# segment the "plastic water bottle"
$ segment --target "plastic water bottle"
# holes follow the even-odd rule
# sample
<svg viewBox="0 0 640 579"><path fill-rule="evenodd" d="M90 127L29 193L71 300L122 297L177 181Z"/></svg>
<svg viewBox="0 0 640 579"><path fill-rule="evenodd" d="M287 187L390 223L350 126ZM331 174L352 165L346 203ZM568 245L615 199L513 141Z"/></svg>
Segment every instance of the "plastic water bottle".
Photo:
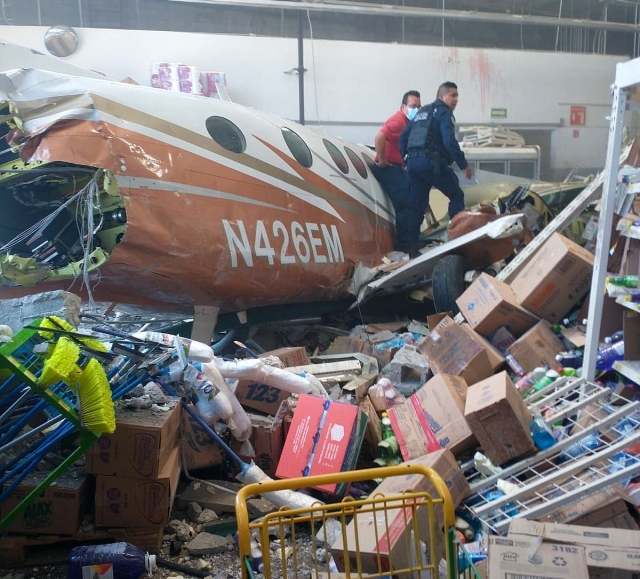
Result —
<svg viewBox="0 0 640 579"><path fill-rule="evenodd" d="M554 382L560 377L560 374L555 370L550 369L540 378L535 382L533 386L529 392L531 394L540 391Z"/></svg>
<svg viewBox="0 0 640 579"><path fill-rule="evenodd" d="M542 367L538 367L531 371L526 374L522 378L515 382L515 386L518 391L523 398L527 396L527 395L538 379L544 376L547 371L549 370L549 366Z"/></svg>
<svg viewBox="0 0 640 579"><path fill-rule="evenodd" d="M526 373L524 369L514 356L510 354L505 357L505 361L516 376L521 377L525 376Z"/></svg>
<svg viewBox="0 0 640 579"><path fill-rule="evenodd" d="M72 549L68 568L68 579L82 579L89 577L98 579L102 578L125 579L138 579L146 573L151 576L156 567L156 560L155 555L151 555L132 545L124 542L110 544L83 546Z"/></svg>
<svg viewBox="0 0 640 579"><path fill-rule="evenodd" d="M536 447L541 451L551 447L557 442L551 430L541 415L540 410L536 409L532 412L534 417L530 424L531 433Z"/></svg>
<svg viewBox="0 0 640 579"><path fill-rule="evenodd" d="M591 433L565 448L563 452L558 458L559 463L565 462L571 458L576 458L598 448L602 445L602 441L597 433Z"/></svg>
<svg viewBox="0 0 640 579"><path fill-rule="evenodd" d="M634 288L638 288L638 275L624 275L622 276L612 276L606 278L606 283L621 287Z"/></svg>
<svg viewBox="0 0 640 579"><path fill-rule="evenodd" d="M596 369L602 371L612 370L614 362L624 359L624 341L621 340L608 347L600 349L596 359Z"/></svg>
<svg viewBox="0 0 640 579"><path fill-rule="evenodd" d="M623 340L624 334L624 333L621 329L610 336L606 336L603 341L607 344L613 344ZM629 297L631 296L627 296L625 297Z"/></svg>
<svg viewBox="0 0 640 579"><path fill-rule="evenodd" d="M515 517L519 514L519 510L514 502L505 502L502 506L491 511L488 517L494 519L494 522L498 522L507 518L511 518ZM489 502L496 500L505 496L505 493L498 489L492 490L484 494L484 498Z"/></svg>

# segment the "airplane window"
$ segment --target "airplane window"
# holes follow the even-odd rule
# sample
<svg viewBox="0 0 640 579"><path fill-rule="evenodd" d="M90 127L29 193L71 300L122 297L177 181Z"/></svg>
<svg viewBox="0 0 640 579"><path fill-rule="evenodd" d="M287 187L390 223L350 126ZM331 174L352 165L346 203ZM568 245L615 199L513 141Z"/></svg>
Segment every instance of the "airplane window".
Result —
<svg viewBox="0 0 640 579"><path fill-rule="evenodd" d="M282 133L283 137L292 155L303 167L307 168L311 167L313 160L311 152L308 146L300 136L286 127L282 127Z"/></svg>
<svg viewBox="0 0 640 579"><path fill-rule="evenodd" d="M364 160L364 161L371 171L373 172L372 168L375 164L373 158L368 155L363 153L362 156Z"/></svg>
<svg viewBox="0 0 640 579"><path fill-rule="evenodd" d="M246 141L242 132L234 123L223 117L213 116L206 119L206 129L215 142L230 152L239 153L243 153L246 148Z"/></svg>
<svg viewBox="0 0 640 579"><path fill-rule="evenodd" d="M337 166L344 174L347 174L349 170L349 166L345 157L335 145L326 139L322 139L325 146L330 155Z"/></svg>
<svg viewBox="0 0 640 579"><path fill-rule="evenodd" d="M345 147L345 151L348 157L361 177L365 179L369 176L368 175L365 164L363 162L357 154L349 148Z"/></svg>

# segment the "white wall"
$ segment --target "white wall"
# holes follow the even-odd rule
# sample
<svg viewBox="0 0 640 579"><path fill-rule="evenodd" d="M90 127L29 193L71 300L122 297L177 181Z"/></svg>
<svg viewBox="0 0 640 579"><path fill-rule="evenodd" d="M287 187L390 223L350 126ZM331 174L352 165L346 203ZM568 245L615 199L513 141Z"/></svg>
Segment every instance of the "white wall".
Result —
<svg viewBox="0 0 640 579"><path fill-rule="evenodd" d="M611 108L610 86L614 79L616 63L625 59L614 56L476 49L319 40L305 40L305 109L307 121L325 131L370 145L379 126L398 107L402 92L414 88L423 92L423 102L431 101L440 82L451 80L459 84L460 100L456 115L459 124L492 124L491 108L507 108L507 119L492 122L515 128L547 128L553 132L551 159L560 168L575 166L603 167L607 133L605 116ZM119 80L129 76L141 84L149 84L151 62L165 61L192 64L203 70L226 71L230 95L235 101L293 119L298 119L298 75L284 73L297 66L297 43L296 39L129 30L77 29L80 40L79 51L64 60ZM21 27L1 26L0 38L45 52L43 39L47 27ZM573 127L559 128L568 124L568 111L571 104L587 105L587 125L580 128L580 137L573 137Z"/></svg>

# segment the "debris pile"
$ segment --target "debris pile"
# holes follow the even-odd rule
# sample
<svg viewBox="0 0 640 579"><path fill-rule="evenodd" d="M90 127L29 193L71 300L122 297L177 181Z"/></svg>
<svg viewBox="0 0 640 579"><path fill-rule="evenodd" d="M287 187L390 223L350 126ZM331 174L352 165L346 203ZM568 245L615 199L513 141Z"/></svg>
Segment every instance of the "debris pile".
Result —
<svg viewBox="0 0 640 579"><path fill-rule="evenodd" d="M559 539L545 534L566 524L623 529L637 538L640 479L640 392L637 383L640 349L635 315L640 241L626 237L626 262L609 279L602 339L596 383L580 378L593 255L556 232L543 245L508 284L482 273L456 301L464 320L447 311L422 320L363 324L334 339L324 353L310 355L304 347L289 346L258 354L242 346L243 358L220 358L208 345L160 332L122 333L94 326L91 339L105 343L105 353L97 354L72 331L60 331L78 340L84 356L99 358L116 399L116 432L102 434L86 455L17 515L7 516L61 459L44 455L32 478L21 478L13 488L7 476L0 511L9 547L0 549L8 563L26 563L32 543L47 535L77 542L121 540L174 559L191 571L215 575L214 557L237 557L236 494L245 484L406 464L428 466L445 481L457 517L458 543L476 563L501 551L492 535L528 536L544 545L570 542L580 552L592 548L581 539ZM371 563L363 572L378 572L379 536L395 526L402 528L387 545L388 564L397 570L416 563L405 555L413 542L425 549L435 528L439 538L433 542L439 559L445 555L442 509L388 510L379 530L355 516L319 544L298 545L299 536L282 533L271 538L281 565L290 565L291 554L308 549L309 565L320 564L323 572L344 572L361 558ZM303 492L291 489L268 492L249 501L250 519L261 518L285 505L303 509L349 497L390 497L403 491L438 494L421 476L373 477L354 485L326 479ZM12 409L14 386L7 386L3 417L36 436L46 436L47 412L18 423ZM257 535L251 542L254 572L264 571L264 544ZM7 333L2 359L10 359L15 340ZM14 455L3 456L6 477L11 471ZM616 561L609 569L627 569ZM437 522L422 526L432 516Z"/></svg>

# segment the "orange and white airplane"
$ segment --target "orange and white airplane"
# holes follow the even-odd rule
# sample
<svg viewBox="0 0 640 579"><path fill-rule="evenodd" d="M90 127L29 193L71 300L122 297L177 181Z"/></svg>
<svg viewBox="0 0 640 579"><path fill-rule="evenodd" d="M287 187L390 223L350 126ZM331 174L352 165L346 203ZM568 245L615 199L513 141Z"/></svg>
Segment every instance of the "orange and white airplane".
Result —
<svg viewBox="0 0 640 579"><path fill-rule="evenodd" d="M369 169L374 160L369 149L306 128L295 123L233 103L123 83L32 69L15 69L0 74L0 135L5 142L0 158L0 299L59 288L90 295L97 300L147 305L192 313L200 309L212 315L270 305L334 300L345 297L356 264L377 265L393 247L393 207Z"/></svg>

